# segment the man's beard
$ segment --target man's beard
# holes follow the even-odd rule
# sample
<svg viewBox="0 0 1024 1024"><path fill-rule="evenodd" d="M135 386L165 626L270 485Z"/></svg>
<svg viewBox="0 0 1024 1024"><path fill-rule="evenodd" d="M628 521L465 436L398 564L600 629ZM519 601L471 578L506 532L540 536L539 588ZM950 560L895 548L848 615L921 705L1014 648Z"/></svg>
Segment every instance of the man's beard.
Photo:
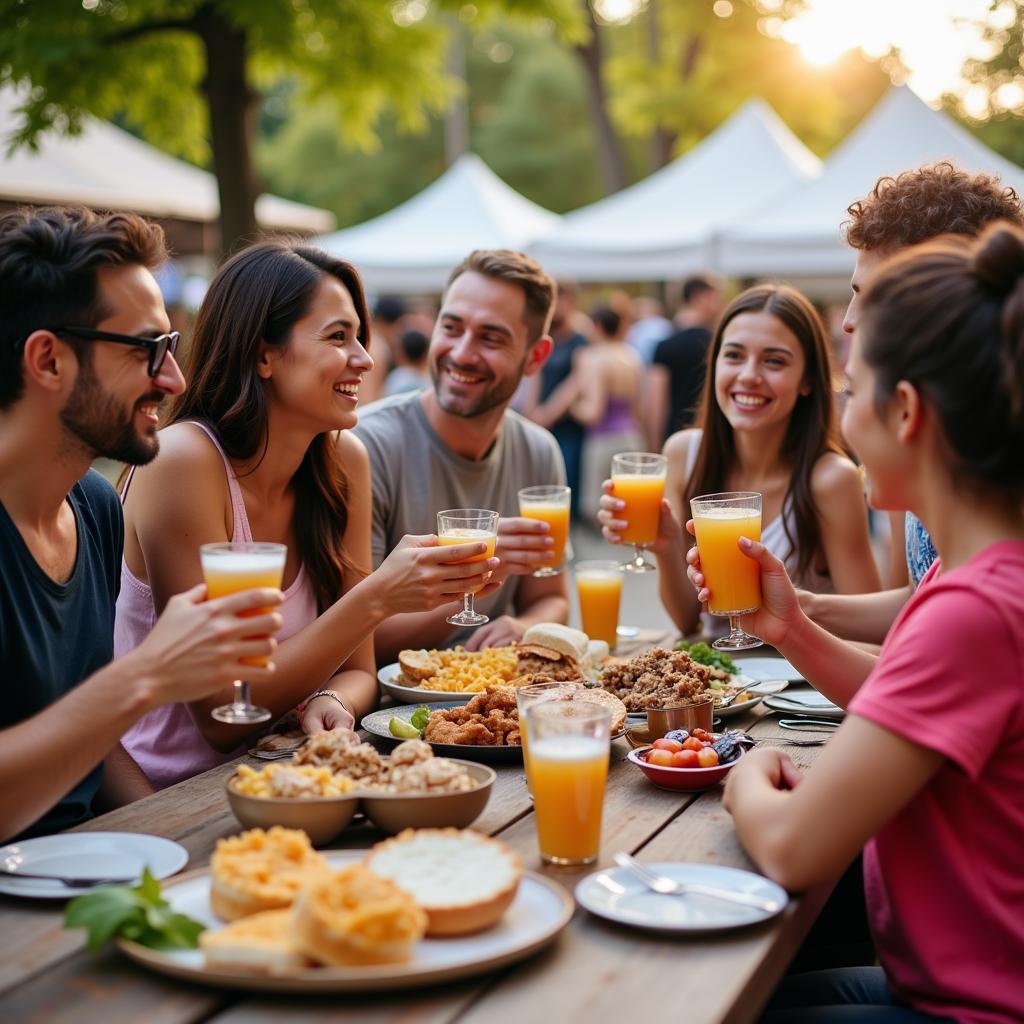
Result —
<svg viewBox="0 0 1024 1024"><path fill-rule="evenodd" d="M143 465L151 461L158 452L159 442L155 435L140 435L134 425L134 413L140 405L160 403L164 396L162 392L154 391L146 394L129 409L120 404L103 388L89 363L81 362L76 387L59 415L63 424L94 455L134 465Z"/></svg>
<svg viewBox="0 0 1024 1024"><path fill-rule="evenodd" d="M440 366L431 363L430 372L436 398L443 412L462 418L471 419L485 414L509 401L518 389L522 376L526 360L525 356L518 370L502 380L492 381L491 385L477 398L471 401L446 395L441 385L441 374L447 362Z"/></svg>

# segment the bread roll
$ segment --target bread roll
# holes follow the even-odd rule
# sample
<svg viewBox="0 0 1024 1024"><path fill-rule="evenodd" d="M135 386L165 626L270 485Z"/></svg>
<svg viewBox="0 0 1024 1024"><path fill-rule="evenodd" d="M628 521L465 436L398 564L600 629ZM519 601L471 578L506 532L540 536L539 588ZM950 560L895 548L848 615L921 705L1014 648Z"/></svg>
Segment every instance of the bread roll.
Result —
<svg viewBox="0 0 1024 1024"><path fill-rule="evenodd" d="M412 896L393 882L378 875L361 864L354 864L339 871L322 874L299 892L294 905L293 918L295 943L303 953L322 964L337 966L403 963L410 959L414 945L424 934L427 918Z"/></svg>
<svg viewBox="0 0 1024 1024"><path fill-rule="evenodd" d="M625 724L628 712L626 706L618 697L599 687L588 687L578 689L574 694L573 700L585 701L602 705L608 708L611 712L612 716L610 731L612 735L619 733Z"/></svg>
<svg viewBox="0 0 1024 1024"><path fill-rule="evenodd" d="M522 644L527 645L535 644L554 649L578 664L583 664L586 657L589 638L581 631L559 623L537 623L527 628L522 637Z"/></svg>
<svg viewBox="0 0 1024 1024"><path fill-rule="evenodd" d="M472 831L449 829L407 829L395 837L373 847L365 863L376 873L390 879L408 891L427 913L427 935L456 935L479 931L496 923L514 900L523 872L521 858L503 843Z"/></svg>

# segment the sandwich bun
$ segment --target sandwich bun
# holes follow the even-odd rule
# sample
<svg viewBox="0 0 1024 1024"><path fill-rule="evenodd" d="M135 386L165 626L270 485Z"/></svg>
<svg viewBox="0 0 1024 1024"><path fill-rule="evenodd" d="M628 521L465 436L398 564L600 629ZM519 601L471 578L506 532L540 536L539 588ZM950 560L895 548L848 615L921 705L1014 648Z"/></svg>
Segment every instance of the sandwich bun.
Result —
<svg viewBox="0 0 1024 1024"><path fill-rule="evenodd" d="M583 664L586 657L589 639L586 634L581 631L560 623L537 623L527 628L522 637L521 645L537 645L555 650L578 665Z"/></svg>
<svg viewBox="0 0 1024 1024"><path fill-rule="evenodd" d="M408 891L427 915L427 935L459 935L479 931L496 923L514 901L523 873L523 866L520 857L503 843L470 830L446 829L408 829L394 837L373 847L366 862L375 873L391 879Z"/></svg>

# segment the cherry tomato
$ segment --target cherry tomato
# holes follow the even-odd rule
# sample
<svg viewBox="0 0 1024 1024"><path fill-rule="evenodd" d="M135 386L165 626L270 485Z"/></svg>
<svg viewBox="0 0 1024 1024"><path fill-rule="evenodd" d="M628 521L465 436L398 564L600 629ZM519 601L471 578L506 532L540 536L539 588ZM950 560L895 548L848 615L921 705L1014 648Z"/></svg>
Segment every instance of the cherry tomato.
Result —
<svg viewBox="0 0 1024 1024"><path fill-rule="evenodd" d="M652 745L655 749L664 750L674 753L683 749L683 745L678 741L666 738L655 739Z"/></svg>
<svg viewBox="0 0 1024 1024"><path fill-rule="evenodd" d="M705 745L700 739L692 735L683 742L683 749L698 751L704 749Z"/></svg>
<svg viewBox="0 0 1024 1024"><path fill-rule="evenodd" d="M699 757L698 753L690 749L684 749L672 755L672 767L681 768L695 768L699 766Z"/></svg>
<svg viewBox="0 0 1024 1024"><path fill-rule="evenodd" d="M713 735L706 730L699 728L692 730L691 735L704 742L707 743L711 742Z"/></svg>
<svg viewBox="0 0 1024 1024"><path fill-rule="evenodd" d="M647 762L652 765L664 767L668 767L672 766L673 753L667 750L661 749L652 749L647 755Z"/></svg>
<svg viewBox="0 0 1024 1024"><path fill-rule="evenodd" d="M696 754L699 766L703 768L716 767L719 763L719 755L711 746L703 749Z"/></svg>

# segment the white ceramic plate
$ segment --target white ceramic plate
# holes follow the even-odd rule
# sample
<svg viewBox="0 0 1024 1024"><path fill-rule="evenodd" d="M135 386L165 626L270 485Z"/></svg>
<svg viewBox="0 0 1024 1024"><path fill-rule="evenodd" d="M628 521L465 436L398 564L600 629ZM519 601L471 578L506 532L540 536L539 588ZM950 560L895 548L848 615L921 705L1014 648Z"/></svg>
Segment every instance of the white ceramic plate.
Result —
<svg viewBox="0 0 1024 1024"><path fill-rule="evenodd" d="M130 877L137 881L146 865L157 879L164 879L180 870L188 863L188 853L180 844L161 837L142 834L111 832L80 832L34 838L0 847L0 865L6 870L72 877ZM88 887L69 887L59 882L15 878L9 875L0 875L0 893L35 898L69 898L90 891Z"/></svg>
<svg viewBox="0 0 1024 1024"><path fill-rule="evenodd" d="M514 901L499 923L488 930L461 937L422 940L415 946L410 963L344 968L310 968L273 976L249 975L205 968L200 950L159 951L121 939L117 943L128 956L159 972L190 981L241 989L286 992L359 992L416 987L469 976L522 960L550 942L572 918L573 901L561 886L535 873L525 873ZM164 895L175 911L182 912L214 929L223 925L212 913L209 903L210 877L207 869L187 875L163 888ZM337 868L363 858L366 851L325 852L327 861Z"/></svg>
<svg viewBox="0 0 1024 1024"><path fill-rule="evenodd" d="M824 695L813 689L789 691L787 693L764 697L765 706L774 711L783 712L789 715L838 720L845 717L845 710L831 701Z"/></svg>
<svg viewBox="0 0 1024 1024"><path fill-rule="evenodd" d="M736 657L735 661L743 675L756 680L785 680L791 682L805 681L803 677L788 660L780 657Z"/></svg>
<svg viewBox="0 0 1024 1024"><path fill-rule="evenodd" d="M775 913L703 896L668 896L652 892L628 871L618 868L595 872L580 881L575 890L576 900L590 912L617 923L662 932L687 933L723 930L755 924L770 919ZM774 882L752 872L718 865L691 863L656 863L646 866L677 881L710 885L778 901L780 912L789 900L785 890Z"/></svg>
<svg viewBox="0 0 1024 1024"><path fill-rule="evenodd" d="M446 691L422 689L417 687L408 687L396 681L401 672L401 666L396 662L379 669L377 676L382 690L390 695L397 701L408 704L421 704L431 702L445 702L466 703L471 697L475 696L475 692Z"/></svg>
<svg viewBox="0 0 1024 1024"><path fill-rule="evenodd" d="M713 714L718 718L729 718L743 713L751 709L761 702L766 695L780 692L788 686L788 682L780 679L766 680L761 681L753 677L744 674L733 676L730 682L730 686L741 690L746 689L753 689L756 694L746 701L732 703L724 707L716 707Z"/></svg>

